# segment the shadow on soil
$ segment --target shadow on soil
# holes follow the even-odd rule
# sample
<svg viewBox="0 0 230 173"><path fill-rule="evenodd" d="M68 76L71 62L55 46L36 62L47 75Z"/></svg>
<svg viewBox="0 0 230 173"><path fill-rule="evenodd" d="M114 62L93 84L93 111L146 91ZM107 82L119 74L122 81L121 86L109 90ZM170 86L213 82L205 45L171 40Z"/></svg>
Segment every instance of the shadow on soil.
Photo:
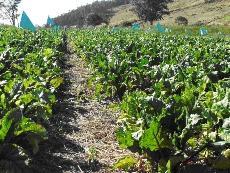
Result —
<svg viewBox="0 0 230 173"><path fill-rule="evenodd" d="M67 138L67 134L78 133L80 129L78 128L77 124L72 124L77 121L78 115L85 115L88 111L83 108L77 108L73 101L75 96L69 93L71 86L71 74L64 74L65 81L63 85L60 89L58 99L59 100L57 104L54 108L54 117L50 119L49 123L44 124L48 132L48 140L44 142L40 145L40 149L38 153L33 157L29 165L33 173L59 173L66 172L70 173L75 172L94 172L99 171L102 166L98 161L91 163L85 160L80 157L85 154L84 148L78 143ZM67 64L66 62L62 62L62 66L64 71L68 71L66 69L72 68L72 66Z"/></svg>

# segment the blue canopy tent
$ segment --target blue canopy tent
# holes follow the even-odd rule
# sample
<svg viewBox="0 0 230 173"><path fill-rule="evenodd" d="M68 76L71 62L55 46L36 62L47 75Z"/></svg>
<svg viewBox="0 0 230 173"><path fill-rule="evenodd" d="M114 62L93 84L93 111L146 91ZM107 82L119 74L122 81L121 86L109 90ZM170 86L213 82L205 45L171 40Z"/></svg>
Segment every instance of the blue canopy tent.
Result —
<svg viewBox="0 0 230 173"><path fill-rule="evenodd" d="M53 27L51 28L55 31L58 31L60 28L60 26L55 23L53 19L48 16L46 25L50 27Z"/></svg>
<svg viewBox="0 0 230 173"><path fill-rule="evenodd" d="M47 25L51 27L56 25L53 19L51 19L48 15L47 21Z"/></svg>
<svg viewBox="0 0 230 173"><path fill-rule="evenodd" d="M141 28L140 24L136 22L132 24L132 29L135 30L140 30Z"/></svg>
<svg viewBox="0 0 230 173"><path fill-rule="evenodd" d="M203 36L208 35L208 30L204 28L200 28L200 35Z"/></svg>
<svg viewBox="0 0 230 173"><path fill-rule="evenodd" d="M156 27L156 29L157 31L162 33L165 32L165 28L158 22L155 27Z"/></svg>
<svg viewBox="0 0 230 173"><path fill-rule="evenodd" d="M20 27L24 29L31 30L29 31L35 32L36 30L35 26L33 24L26 13L23 11L21 18L21 20L19 24L19 28Z"/></svg>

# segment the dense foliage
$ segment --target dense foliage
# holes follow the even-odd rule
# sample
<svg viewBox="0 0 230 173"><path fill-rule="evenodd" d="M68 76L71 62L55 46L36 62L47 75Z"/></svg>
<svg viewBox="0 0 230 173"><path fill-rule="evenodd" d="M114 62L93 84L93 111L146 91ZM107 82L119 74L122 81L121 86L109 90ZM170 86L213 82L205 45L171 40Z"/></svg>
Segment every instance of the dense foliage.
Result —
<svg viewBox="0 0 230 173"><path fill-rule="evenodd" d="M229 168L230 126L230 116L229 112L230 104L230 44L229 40L222 38L202 37L194 36L163 34L159 34L152 32L124 30L79 30L70 34L75 45L75 48L79 55L87 60L89 64L95 71L93 79L93 85L98 96L115 97L121 100L120 106L122 113L118 121L119 127L116 132L117 140L122 148L127 148L134 152L138 152L146 155L152 163L153 168L160 172L175 171L181 166L194 163L208 164L214 168Z"/></svg>
<svg viewBox="0 0 230 173"><path fill-rule="evenodd" d="M24 159L21 155L30 154L34 154L38 152L39 148L38 144L47 137L46 129L42 125L43 122L48 120L52 115L52 107L56 101L55 93L63 80L61 76L61 70L58 65L58 61L61 55L59 51L61 43L61 33L54 33L51 31L41 31L33 33L13 28L9 28L1 27L0 30L0 168L4 173L4 166L11 165L5 161L12 162L15 167L17 162Z"/></svg>
<svg viewBox="0 0 230 173"><path fill-rule="evenodd" d="M102 0L100 1L96 1L90 4L85 5L77 8L76 9L69 12L61 15L55 18L55 22L60 25L63 26L75 26L79 28L83 27L83 26L87 25L87 17L90 13L94 13L98 15L102 18L104 22L108 22L110 17L112 17L114 12L113 11L112 9L121 5L129 4L130 0Z"/></svg>
<svg viewBox="0 0 230 173"><path fill-rule="evenodd" d="M95 26L99 25L103 23L103 19L97 14L95 13L91 13L87 15L86 20L86 24L89 26Z"/></svg>

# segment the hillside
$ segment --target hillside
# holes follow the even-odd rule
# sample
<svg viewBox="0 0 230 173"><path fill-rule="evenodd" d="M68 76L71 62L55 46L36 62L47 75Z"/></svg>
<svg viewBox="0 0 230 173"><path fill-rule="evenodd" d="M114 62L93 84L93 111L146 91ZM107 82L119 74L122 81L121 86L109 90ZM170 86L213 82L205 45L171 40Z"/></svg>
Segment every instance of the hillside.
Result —
<svg viewBox="0 0 230 173"><path fill-rule="evenodd" d="M230 26L230 5L229 0L221 0L211 3L205 3L204 0L175 0L175 1L169 4L169 9L171 14L169 15L164 16L164 19L160 21L162 23L167 25L171 25L175 24L175 18L179 16L183 16L187 18L189 22L189 25L197 25L201 24L210 25L223 25ZM137 16L133 11L133 7L130 5L123 5L121 6L113 9L114 11L114 15L110 20L110 24L111 26L118 25L126 21L132 21L139 18Z"/></svg>
<svg viewBox="0 0 230 173"><path fill-rule="evenodd" d="M95 14L100 16L104 23L108 23L108 21L114 14L113 9L122 5L129 4L129 0L106 0L101 1L95 1L91 4L84 5L77 8L76 9L56 17L54 20L58 25L63 26L72 26L79 28L83 27L87 25L87 18L89 14Z"/></svg>

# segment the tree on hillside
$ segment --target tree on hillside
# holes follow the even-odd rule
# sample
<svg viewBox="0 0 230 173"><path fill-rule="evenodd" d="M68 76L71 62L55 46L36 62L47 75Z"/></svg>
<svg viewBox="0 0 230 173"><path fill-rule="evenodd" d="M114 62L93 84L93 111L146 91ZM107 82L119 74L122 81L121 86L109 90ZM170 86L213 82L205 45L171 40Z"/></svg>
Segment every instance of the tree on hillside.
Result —
<svg viewBox="0 0 230 173"><path fill-rule="evenodd" d="M94 13L90 13L87 15L86 22L86 23L89 27L89 25L93 26L100 25L102 22L103 24L103 21L102 16L101 18L98 14Z"/></svg>
<svg viewBox="0 0 230 173"><path fill-rule="evenodd" d="M169 9L168 11L167 5L168 3L174 1L172 0L132 0L132 4L135 6L135 10L138 15L142 20L146 21L150 21L152 25L153 20L155 20L162 19L162 16L165 14L169 14Z"/></svg>
<svg viewBox="0 0 230 173"><path fill-rule="evenodd" d="M21 1L22 0L0 0L0 18L7 20L9 20L12 25L15 25L16 21L16 20L18 17L19 16L17 12L18 12L18 6Z"/></svg>

